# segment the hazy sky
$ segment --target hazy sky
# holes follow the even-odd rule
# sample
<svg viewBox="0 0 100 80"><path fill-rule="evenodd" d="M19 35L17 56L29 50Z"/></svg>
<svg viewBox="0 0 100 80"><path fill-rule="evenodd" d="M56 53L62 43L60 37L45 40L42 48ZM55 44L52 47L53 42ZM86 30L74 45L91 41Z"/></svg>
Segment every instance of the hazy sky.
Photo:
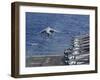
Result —
<svg viewBox="0 0 100 80"><path fill-rule="evenodd" d="M36 55L48 55L63 54L64 50L69 47L70 47L72 36L80 35L89 33L89 15L83 15L63 14L59 14L43 13L38 13L26 12L26 54L27 56ZM41 36L40 31L48 27L48 26L54 29L59 31L59 33L55 33L49 38L48 39Z"/></svg>

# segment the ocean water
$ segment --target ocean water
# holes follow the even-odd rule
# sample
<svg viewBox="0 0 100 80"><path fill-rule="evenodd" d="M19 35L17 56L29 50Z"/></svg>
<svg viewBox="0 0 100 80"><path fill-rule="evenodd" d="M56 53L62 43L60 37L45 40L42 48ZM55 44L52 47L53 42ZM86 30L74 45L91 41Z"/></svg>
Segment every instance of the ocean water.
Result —
<svg viewBox="0 0 100 80"><path fill-rule="evenodd" d="M44 13L40 13L26 12L25 17L26 15L26 56L43 55L63 55L65 49L69 48L71 44L71 41L73 37L78 35L89 34L89 15L85 15L69 14L58 14ZM43 34L43 35L40 33L41 31L48 27L48 26L53 29L59 31L54 33L51 36L47 37Z"/></svg>

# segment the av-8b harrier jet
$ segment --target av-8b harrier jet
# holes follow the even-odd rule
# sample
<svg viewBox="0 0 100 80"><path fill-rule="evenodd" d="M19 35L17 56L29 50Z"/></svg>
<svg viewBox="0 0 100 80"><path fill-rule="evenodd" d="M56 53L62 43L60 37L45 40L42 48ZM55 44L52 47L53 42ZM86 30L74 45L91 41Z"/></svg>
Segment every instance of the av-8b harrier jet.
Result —
<svg viewBox="0 0 100 80"><path fill-rule="evenodd" d="M39 32L42 34L44 34L48 37L52 36L54 32L55 33L56 33L60 32L50 27L48 27Z"/></svg>

